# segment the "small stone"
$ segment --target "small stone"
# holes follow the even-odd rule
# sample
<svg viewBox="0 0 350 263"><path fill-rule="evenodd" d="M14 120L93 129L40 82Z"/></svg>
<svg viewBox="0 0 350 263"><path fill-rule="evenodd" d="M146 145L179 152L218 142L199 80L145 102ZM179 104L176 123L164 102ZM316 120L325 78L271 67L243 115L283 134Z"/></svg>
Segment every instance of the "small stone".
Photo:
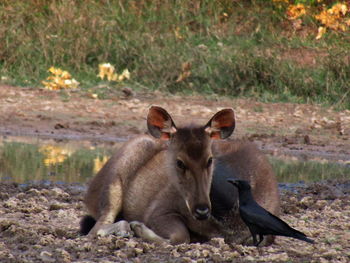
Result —
<svg viewBox="0 0 350 263"><path fill-rule="evenodd" d="M172 250L171 253L172 256L176 258L180 257L181 255L178 251L174 250Z"/></svg>
<svg viewBox="0 0 350 263"><path fill-rule="evenodd" d="M116 252L115 250L114 255L120 258L121 259L126 259L127 258L127 254L119 250L117 251Z"/></svg>
<svg viewBox="0 0 350 263"><path fill-rule="evenodd" d="M319 200L315 203L314 207L320 210L321 210L327 206L328 202L325 200Z"/></svg>
<svg viewBox="0 0 350 263"><path fill-rule="evenodd" d="M58 255L59 259L60 257L60 262L64 262L67 263L71 262L71 256L66 250L62 249L56 249L56 251Z"/></svg>
<svg viewBox="0 0 350 263"><path fill-rule="evenodd" d="M125 241L121 239L117 239L115 243L116 248L121 249L119 248L124 248L126 246L126 242Z"/></svg>
<svg viewBox="0 0 350 263"><path fill-rule="evenodd" d="M322 257L320 258L319 259L319 263L327 263L330 261Z"/></svg>
<svg viewBox="0 0 350 263"><path fill-rule="evenodd" d="M338 255L338 252L334 249L330 249L326 251L322 254L322 256L327 258L331 258Z"/></svg>
<svg viewBox="0 0 350 263"><path fill-rule="evenodd" d="M136 247L138 243L136 241L130 240L126 242L125 243L126 247L133 248L135 248Z"/></svg>
<svg viewBox="0 0 350 263"><path fill-rule="evenodd" d="M4 202L3 206L6 208L16 208L18 203L16 199L15 198L12 198L8 199L8 200Z"/></svg>
<svg viewBox="0 0 350 263"><path fill-rule="evenodd" d="M289 259L289 257L287 253L283 252L283 253L276 254L272 254L267 257L268 261L271 262L277 262L275 261L279 262L288 261Z"/></svg>
<svg viewBox="0 0 350 263"><path fill-rule="evenodd" d="M198 258L202 255L201 254L200 250L196 249L192 250L191 250L185 253L185 255L190 257L193 258Z"/></svg>
<svg viewBox="0 0 350 263"><path fill-rule="evenodd" d="M240 253L237 251L233 251L231 254L232 259L233 258L238 257L240 257Z"/></svg>
<svg viewBox="0 0 350 263"><path fill-rule="evenodd" d="M137 256L138 255L139 255L144 253L143 249L139 248L134 248L134 250Z"/></svg>
<svg viewBox="0 0 350 263"><path fill-rule="evenodd" d="M55 262L55 259L53 258L51 253L47 251L43 251L40 253L40 257L43 262Z"/></svg>
<svg viewBox="0 0 350 263"><path fill-rule="evenodd" d="M191 258L189 257L183 257L181 262L186 263L192 263L193 262Z"/></svg>
<svg viewBox="0 0 350 263"><path fill-rule="evenodd" d="M252 256L249 255L244 258L244 259L248 261L256 261L256 259Z"/></svg>
<svg viewBox="0 0 350 263"><path fill-rule="evenodd" d="M215 263L218 262L222 262L223 260L223 259L219 253L215 253L212 255L212 259Z"/></svg>
<svg viewBox="0 0 350 263"><path fill-rule="evenodd" d="M305 196L307 197L303 197L300 201L300 204L307 208L308 207L312 206L312 205L314 201L312 197L310 196Z"/></svg>
<svg viewBox="0 0 350 263"><path fill-rule="evenodd" d="M57 202L50 204L49 209L50 211L54 210L58 210L63 209L67 207L65 204Z"/></svg>
<svg viewBox="0 0 350 263"><path fill-rule="evenodd" d="M209 257L210 253L210 251L206 249L205 248L202 252L202 256L206 258Z"/></svg>
<svg viewBox="0 0 350 263"><path fill-rule="evenodd" d="M213 238L210 240L210 244L216 246L221 246L225 245L225 243L224 238Z"/></svg>
<svg viewBox="0 0 350 263"><path fill-rule="evenodd" d="M32 188L33 189L29 189L28 192L30 195L35 196L40 196L41 194L41 192L36 189Z"/></svg>

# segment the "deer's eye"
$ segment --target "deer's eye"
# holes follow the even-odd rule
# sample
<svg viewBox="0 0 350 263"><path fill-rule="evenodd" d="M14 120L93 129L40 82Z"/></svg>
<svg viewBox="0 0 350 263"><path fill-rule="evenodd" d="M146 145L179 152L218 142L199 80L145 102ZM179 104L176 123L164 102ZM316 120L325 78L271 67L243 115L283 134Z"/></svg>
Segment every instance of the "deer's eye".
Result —
<svg viewBox="0 0 350 263"><path fill-rule="evenodd" d="M183 161L182 161L179 159L177 159L176 164L177 167L182 170L186 170L187 167L186 166Z"/></svg>
<svg viewBox="0 0 350 263"><path fill-rule="evenodd" d="M208 168L212 165L213 159L214 158L210 157L207 162L207 168Z"/></svg>

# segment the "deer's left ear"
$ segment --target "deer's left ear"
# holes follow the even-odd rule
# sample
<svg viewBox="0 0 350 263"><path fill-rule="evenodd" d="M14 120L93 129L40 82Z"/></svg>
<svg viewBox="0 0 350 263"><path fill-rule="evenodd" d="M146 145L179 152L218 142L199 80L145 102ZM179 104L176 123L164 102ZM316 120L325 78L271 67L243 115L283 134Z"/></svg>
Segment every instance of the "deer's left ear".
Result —
<svg viewBox="0 0 350 263"><path fill-rule="evenodd" d="M160 107L156 106L152 106L149 110L149 112L147 118L147 124L150 134L156 138L159 138L165 140L169 140L174 133L176 133L177 129L169 113L164 109Z"/></svg>
<svg viewBox="0 0 350 263"><path fill-rule="evenodd" d="M205 129L209 134L212 139L224 139L229 137L232 133L235 127L235 123L234 112L232 109L228 108L229 109L224 109L216 113L209 121L205 126Z"/></svg>

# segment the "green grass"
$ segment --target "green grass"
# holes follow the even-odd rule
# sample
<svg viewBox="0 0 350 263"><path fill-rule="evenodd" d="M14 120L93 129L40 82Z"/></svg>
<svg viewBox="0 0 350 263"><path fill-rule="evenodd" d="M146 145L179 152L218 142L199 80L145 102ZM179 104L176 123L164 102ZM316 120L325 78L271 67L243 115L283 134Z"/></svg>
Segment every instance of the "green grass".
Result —
<svg viewBox="0 0 350 263"><path fill-rule="evenodd" d="M257 98L262 101L288 101L300 103L310 102L336 106L338 108L350 108L350 97L348 85L350 77L350 63L348 59L350 51L349 33L330 32L321 40L315 40L318 24L307 16L303 21L309 33L304 35L294 29L285 17L285 9L278 8L269 1L194 0L176 1L137 1L115 0L106 1L88 0L84 1L12 0L0 2L0 76L6 76L10 84L39 87L44 79L48 76L47 69L52 65L69 71L80 82L82 91L93 90L101 81L96 77L99 63L108 62L116 66L120 73L125 67L131 71L131 80L121 84L109 83L112 88L117 90L125 84L135 89L161 90L165 92L189 94L193 93L210 94L214 93L226 96L245 96ZM175 81L182 72L181 65L185 62L191 62L191 76L180 82ZM299 49L306 50L305 56L310 56L314 64L304 63L299 54L293 55ZM100 98L108 97L108 90L100 95Z"/></svg>
<svg viewBox="0 0 350 263"><path fill-rule="evenodd" d="M289 182L294 183L299 181L312 182L325 180L332 179L345 179L349 178L350 174L350 167L347 165L342 165L335 163L322 163L314 161L306 161L308 162L299 161L283 160L272 157L269 157L269 161L270 161L276 174L277 178L279 182Z"/></svg>

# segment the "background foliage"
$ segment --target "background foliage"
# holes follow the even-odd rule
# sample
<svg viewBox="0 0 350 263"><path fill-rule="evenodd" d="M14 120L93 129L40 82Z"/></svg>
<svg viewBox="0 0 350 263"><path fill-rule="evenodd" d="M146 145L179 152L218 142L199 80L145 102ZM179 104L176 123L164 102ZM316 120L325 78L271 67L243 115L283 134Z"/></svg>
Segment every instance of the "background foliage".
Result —
<svg viewBox="0 0 350 263"><path fill-rule="evenodd" d="M350 45L349 28L327 30L320 39L316 39L320 27L327 27L314 17L331 7L339 1L278 1L186 0L182 1L144 0L137 1L119 0L55 0L2 0L0 4L0 74L2 82L19 85L42 86L41 81L47 78L50 66L59 67L69 71L80 84L82 91L92 89L102 82L97 77L99 64L107 62L115 66L118 74L125 68L131 72L131 79L122 83L107 83L117 90L126 85L134 89L147 89L171 92L217 94L229 96L252 96L264 101L319 102L341 108L350 108L349 80L350 76ZM306 10L305 14L291 18L290 7L297 4L303 4ZM345 24L348 13L340 14ZM349 1L343 1L345 6L349 8Z"/></svg>

